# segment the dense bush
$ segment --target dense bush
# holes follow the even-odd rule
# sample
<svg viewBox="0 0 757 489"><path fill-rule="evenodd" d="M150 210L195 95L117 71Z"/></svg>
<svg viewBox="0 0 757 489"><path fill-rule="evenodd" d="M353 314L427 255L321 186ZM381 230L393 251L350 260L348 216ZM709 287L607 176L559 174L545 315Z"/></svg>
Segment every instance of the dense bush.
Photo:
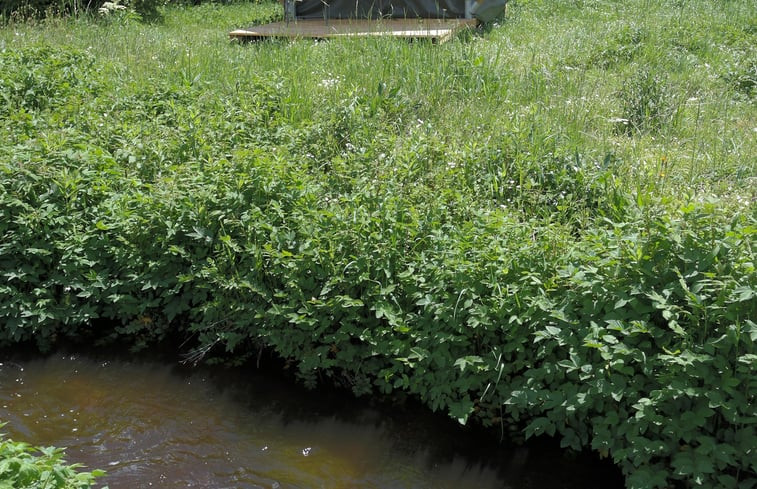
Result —
<svg viewBox="0 0 757 489"><path fill-rule="evenodd" d="M285 104L274 76L251 77L211 96L193 83L156 82L122 91L113 90L87 54L45 47L0 52L0 188L0 318L0 345L32 339L47 348L61 335L96 335L141 346L171 334L192 338L193 358L221 352L244 359L266 346L295 365L301 378L312 386L325 376L360 393L406 391L463 422L520 426L526 435L557 434L568 448L590 447L619 464L632 488L664 487L676 481L713 488L746 488L757 483L755 388L757 313L754 242L757 225L756 207L681 199L669 202L646 194L633 198L612 177L612 159L562 153L558 146L537 151L527 145L539 134L509 135L474 153L445 153L435 134L414 120L401 91L379 86L375 93L359 92L295 125L286 119Z"/></svg>
<svg viewBox="0 0 757 489"><path fill-rule="evenodd" d="M40 17L48 15L76 15L88 12L97 12L108 0L4 0L0 6L0 16L11 18L21 18ZM153 17L157 14L157 9L163 2L159 0L120 0L114 2L148 18Z"/></svg>
<svg viewBox="0 0 757 489"><path fill-rule="evenodd" d="M0 434L0 487L19 489L88 489L92 487L96 477L104 475L102 471L97 470L90 472L77 471L78 466L68 464L62 459L63 450L55 448L36 448L24 443L16 442L6 439Z"/></svg>
<svg viewBox="0 0 757 489"><path fill-rule="evenodd" d="M145 20L153 20L159 17L158 8L166 4L189 5L219 0L4 0L0 5L0 17L22 19L52 15L77 15L89 12L98 13L98 9L104 14L113 9L116 4L139 15ZM218 3L228 3L236 0L222 0Z"/></svg>

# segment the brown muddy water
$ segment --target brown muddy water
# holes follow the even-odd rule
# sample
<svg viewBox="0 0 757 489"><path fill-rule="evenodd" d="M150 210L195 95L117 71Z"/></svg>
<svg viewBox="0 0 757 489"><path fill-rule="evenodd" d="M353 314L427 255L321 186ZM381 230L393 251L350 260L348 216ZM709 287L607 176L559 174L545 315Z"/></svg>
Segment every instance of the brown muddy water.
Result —
<svg viewBox="0 0 757 489"><path fill-rule="evenodd" d="M66 460L105 470L109 474L99 481L112 489L183 488L231 489L354 489L425 488L434 489L541 488L621 488L623 483L614 470L594 463L564 458L558 450L533 448L505 449L481 440L440 417L427 415L424 411L378 409L346 397L305 391L284 381L256 373L202 369L183 369L168 363L97 360L76 355L62 354L29 361L0 361L0 420L8 423L2 430L11 438L37 445L67 447Z"/></svg>

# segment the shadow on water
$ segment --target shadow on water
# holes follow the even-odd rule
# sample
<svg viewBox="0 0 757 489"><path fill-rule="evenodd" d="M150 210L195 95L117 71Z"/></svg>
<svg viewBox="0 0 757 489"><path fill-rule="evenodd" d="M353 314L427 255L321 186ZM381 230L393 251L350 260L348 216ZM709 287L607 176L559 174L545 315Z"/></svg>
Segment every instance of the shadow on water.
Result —
<svg viewBox="0 0 757 489"><path fill-rule="evenodd" d="M306 391L275 375L261 373L252 369L184 368L175 363L122 359L115 360L72 354L57 354L44 358L4 360L0 364L0 419L9 423L3 430L11 437L38 445L65 446L68 460L107 470L105 482L113 489L170 488L246 489L259 488L301 489L402 488L469 488L612 489L624 486L616 469L587 457L567 458L554 443L541 441L517 448L503 447L492 437L461 428L445 417L432 415L419 406L378 406L332 391Z"/></svg>

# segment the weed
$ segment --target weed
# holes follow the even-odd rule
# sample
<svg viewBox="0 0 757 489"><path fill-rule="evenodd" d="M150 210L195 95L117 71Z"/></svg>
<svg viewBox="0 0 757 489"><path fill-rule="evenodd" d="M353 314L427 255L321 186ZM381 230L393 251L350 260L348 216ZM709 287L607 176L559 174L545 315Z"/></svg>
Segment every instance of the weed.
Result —
<svg viewBox="0 0 757 489"><path fill-rule="evenodd" d="M0 437L0 482L9 487L42 487L54 489L88 489L94 486L95 479L104 475L104 471L96 470L89 472L80 471L78 465L67 464L62 458L64 451L52 447L42 448L36 448L24 443L16 442Z"/></svg>
<svg viewBox="0 0 757 489"><path fill-rule="evenodd" d="M227 41L227 30L281 16L274 2L161 7L164 23L109 22L80 16L0 28L0 242L0 344L32 340L47 349L63 336L91 337L139 348L170 335L184 337L192 358L246 358L264 345L288 361L309 386L327 378L362 395L403 390L462 422L509 422L526 436L555 433L567 447L594 449L623 468L633 489L684 484L731 488L750 485L757 477L753 460L755 300L754 190L757 117L748 80L754 6L748 2L534 1L514 5L507 20L484 35L438 45L383 39L344 39L325 42L264 42L240 46ZM621 132L608 119L615 116L630 122ZM614 32L608 40L595 38L601 29Z"/></svg>
<svg viewBox="0 0 757 489"><path fill-rule="evenodd" d="M626 123L623 127L626 132L653 132L659 130L672 122L676 108L675 95L666 78L653 70L645 67L637 70L625 81L619 95L621 100L623 119Z"/></svg>
<svg viewBox="0 0 757 489"><path fill-rule="evenodd" d="M732 88L734 92L749 99L754 98L757 93L757 57L741 59L729 67L723 78Z"/></svg>

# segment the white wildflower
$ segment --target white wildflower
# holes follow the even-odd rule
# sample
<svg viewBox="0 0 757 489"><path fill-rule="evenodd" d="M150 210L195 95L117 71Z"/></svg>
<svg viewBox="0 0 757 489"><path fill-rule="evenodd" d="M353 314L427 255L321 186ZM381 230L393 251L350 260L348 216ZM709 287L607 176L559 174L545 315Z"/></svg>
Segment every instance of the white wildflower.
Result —
<svg viewBox="0 0 757 489"><path fill-rule="evenodd" d="M336 87L339 83L341 78L337 77L333 77L335 78L327 78L320 81L318 85L323 88L329 89L332 88Z"/></svg>
<svg viewBox="0 0 757 489"><path fill-rule="evenodd" d="M126 6L120 4L120 0L114 0L113 2L109 1L104 3L98 10L100 15L108 15L113 12L126 10Z"/></svg>

